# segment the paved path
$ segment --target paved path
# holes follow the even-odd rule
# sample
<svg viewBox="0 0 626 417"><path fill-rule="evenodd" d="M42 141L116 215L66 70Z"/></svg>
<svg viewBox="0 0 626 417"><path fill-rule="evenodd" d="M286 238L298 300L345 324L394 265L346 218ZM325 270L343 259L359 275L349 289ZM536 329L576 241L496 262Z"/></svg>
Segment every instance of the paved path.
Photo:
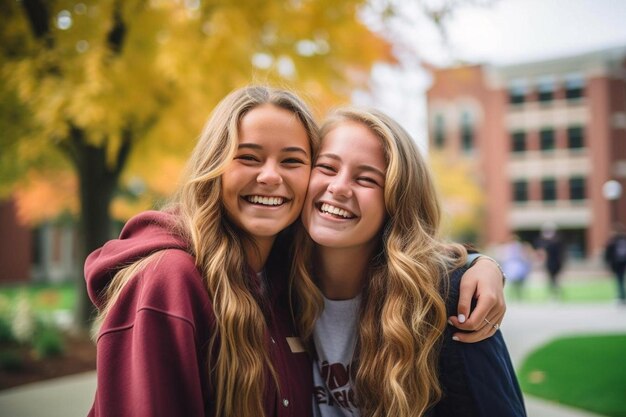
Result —
<svg viewBox="0 0 626 417"><path fill-rule="evenodd" d="M84 373L26 385L6 390L0 392L0 417L85 417L91 407L96 387L96 381L95 372Z"/></svg>
<svg viewBox="0 0 626 417"><path fill-rule="evenodd" d="M519 366L527 353L557 336L570 334L626 332L626 308L621 308L613 304L551 304L533 305L509 303L502 330L515 365ZM0 392L0 417L77 417L86 415L92 403L95 390L95 373L91 372L32 384ZM595 415L530 397L525 397L529 417L596 417Z"/></svg>

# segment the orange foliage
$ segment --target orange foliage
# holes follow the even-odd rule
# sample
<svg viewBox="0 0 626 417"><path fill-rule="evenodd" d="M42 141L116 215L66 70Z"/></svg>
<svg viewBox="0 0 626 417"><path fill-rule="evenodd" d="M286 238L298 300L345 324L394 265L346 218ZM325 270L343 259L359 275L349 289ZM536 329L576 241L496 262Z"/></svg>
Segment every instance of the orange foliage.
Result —
<svg viewBox="0 0 626 417"><path fill-rule="evenodd" d="M32 169L27 175L23 185L15 191L18 222L31 225L58 218L60 213L68 213L75 216L79 211L79 207L76 176L68 172L38 172Z"/></svg>

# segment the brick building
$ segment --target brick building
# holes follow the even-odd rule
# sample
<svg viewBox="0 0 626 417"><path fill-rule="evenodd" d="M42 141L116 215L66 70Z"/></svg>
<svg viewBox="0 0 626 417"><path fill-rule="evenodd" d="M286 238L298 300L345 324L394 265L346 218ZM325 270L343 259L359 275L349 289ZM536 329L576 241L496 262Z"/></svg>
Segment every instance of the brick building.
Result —
<svg viewBox="0 0 626 417"><path fill-rule="evenodd" d="M28 281L31 275L32 257L32 231L27 227L19 224L17 220L15 204L13 200L0 200L0 284L7 283Z"/></svg>
<svg viewBox="0 0 626 417"><path fill-rule="evenodd" d="M433 82L427 93L430 149L440 149L454 157L471 159L478 180L486 194L485 215L483 219L481 243L487 245L502 242L511 231L532 242L538 235L543 224L550 223L556 225L567 243L570 256L597 259L611 231L611 226L616 220L626 224L626 47L592 52L577 56L506 66L470 65L432 70ZM624 191L618 200L610 201L602 194L603 185L610 180L618 181Z"/></svg>
<svg viewBox="0 0 626 417"><path fill-rule="evenodd" d="M18 219L16 205L13 199L0 200L0 284L12 284L28 282L48 282L55 283L73 280L82 275L81 267L78 262L78 238L75 225L70 221L47 222L34 227L20 224Z"/></svg>

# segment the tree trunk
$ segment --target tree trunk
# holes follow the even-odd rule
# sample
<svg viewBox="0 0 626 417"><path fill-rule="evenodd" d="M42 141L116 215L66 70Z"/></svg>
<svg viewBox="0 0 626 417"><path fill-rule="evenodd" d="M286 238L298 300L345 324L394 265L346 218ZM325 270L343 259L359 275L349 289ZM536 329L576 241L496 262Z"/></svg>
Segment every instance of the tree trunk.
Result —
<svg viewBox="0 0 626 417"><path fill-rule="evenodd" d="M85 132L68 120L69 140L59 142L59 147L73 163L79 177L81 214L80 229L82 242L78 256L81 270L87 255L102 245L111 238L112 221L109 209L120 175L124 167L131 148L132 131L129 126L122 131L122 143L112 164L107 164L107 142L97 148L86 141ZM22 0L21 4L31 28L32 33L36 39L40 40L46 49L51 50L54 45L54 38L50 28L50 5L44 0ZM107 45L114 54L120 54L124 44L127 28L120 11L122 2L117 0L112 11L113 23L107 35ZM82 272L79 276L75 324L80 329L87 329L93 316L94 309L86 291L85 281Z"/></svg>
<svg viewBox="0 0 626 417"><path fill-rule="evenodd" d="M82 158L79 169L80 196L81 210L80 234L82 242L81 250L79 254L81 270L87 255L101 246L112 237L112 221L109 209L118 180L118 175L107 168L106 153L105 149L84 145L82 149ZM77 288L78 293L75 320L78 327L85 330L93 318L95 310L88 296L84 276L81 272Z"/></svg>

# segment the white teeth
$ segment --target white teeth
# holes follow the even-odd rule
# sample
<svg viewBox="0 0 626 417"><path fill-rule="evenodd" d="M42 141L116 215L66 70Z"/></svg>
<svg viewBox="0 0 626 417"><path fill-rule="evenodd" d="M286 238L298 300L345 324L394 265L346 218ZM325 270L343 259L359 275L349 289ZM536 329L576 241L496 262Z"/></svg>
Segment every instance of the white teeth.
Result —
<svg viewBox="0 0 626 417"><path fill-rule="evenodd" d="M340 216L346 218L350 218L354 217L351 213L345 210L331 205L324 202L321 206L320 211Z"/></svg>
<svg viewBox="0 0 626 417"><path fill-rule="evenodd" d="M281 197L271 197L259 196L253 195L255 196L248 196L247 199L250 202L255 204L259 204L273 206L279 205L283 203L284 199Z"/></svg>

